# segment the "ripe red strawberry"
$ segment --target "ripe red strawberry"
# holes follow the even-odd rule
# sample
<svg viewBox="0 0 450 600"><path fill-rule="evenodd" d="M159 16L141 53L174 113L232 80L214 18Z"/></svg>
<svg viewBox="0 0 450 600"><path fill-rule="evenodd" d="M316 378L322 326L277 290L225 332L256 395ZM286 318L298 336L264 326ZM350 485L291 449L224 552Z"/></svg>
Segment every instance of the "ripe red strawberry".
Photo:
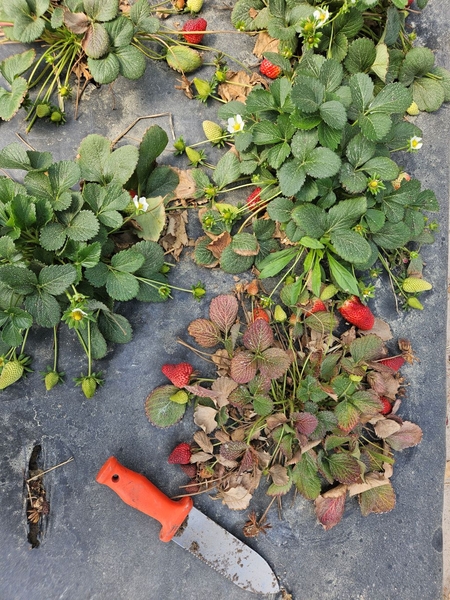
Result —
<svg viewBox="0 0 450 600"><path fill-rule="evenodd" d="M268 323L270 322L270 318L266 311L262 308L261 307L257 307L253 309L252 316L253 322L259 319L263 319L264 320Z"/></svg>
<svg viewBox="0 0 450 600"><path fill-rule="evenodd" d="M392 405L389 399L384 396L381 396L380 399L383 405L383 408L380 410L381 414L385 415L390 413L392 409Z"/></svg>
<svg viewBox="0 0 450 600"><path fill-rule="evenodd" d="M306 316L309 316L317 312L322 312L327 310L326 306L322 300L318 298L316 298L312 300L312 304L311 308L306 311L305 312Z"/></svg>
<svg viewBox="0 0 450 600"><path fill-rule="evenodd" d="M375 318L369 307L361 303L360 299L356 296L351 296L343 302L340 308L338 309L344 319L362 330L370 330L374 326Z"/></svg>
<svg viewBox="0 0 450 600"><path fill-rule="evenodd" d="M392 369L392 370L397 372L403 365L405 363L405 359L400 355L392 357L388 357L378 361L380 363Z"/></svg>
<svg viewBox="0 0 450 600"><path fill-rule="evenodd" d="M192 454L190 445L186 442L182 442L175 447L171 453L168 458L168 464L174 464L187 465L189 462Z"/></svg>
<svg viewBox="0 0 450 600"><path fill-rule="evenodd" d="M190 364L183 362L185 363L173 364L167 364L163 365L162 369L162 373L177 387L181 388L188 384L192 373L194 369Z"/></svg>
<svg viewBox="0 0 450 600"><path fill-rule="evenodd" d="M272 64L269 60L264 58L259 67L261 74L262 74L271 79L276 79L280 74L282 70L279 66Z"/></svg>
<svg viewBox="0 0 450 600"><path fill-rule="evenodd" d="M203 38L203 34L198 32L206 31L207 25L207 21L200 17L195 19L191 19L185 22L182 29L183 32L197 32L195 33L184 33L182 34L185 40L190 44L200 44Z"/></svg>
<svg viewBox="0 0 450 600"><path fill-rule="evenodd" d="M246 202L247 207L251 210L254 210L257 206L257 204L260 200L260 195L261 189L260 187L256 187L252 193L247 197Z"/></svg>

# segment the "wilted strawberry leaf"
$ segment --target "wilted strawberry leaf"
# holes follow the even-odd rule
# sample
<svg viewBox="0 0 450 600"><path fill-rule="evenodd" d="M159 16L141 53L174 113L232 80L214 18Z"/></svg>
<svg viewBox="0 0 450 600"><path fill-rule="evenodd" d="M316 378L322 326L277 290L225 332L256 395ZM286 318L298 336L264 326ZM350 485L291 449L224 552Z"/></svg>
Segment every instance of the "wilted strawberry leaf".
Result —
<svg viewBox="0 0 450 600"><path fill-rule="evenodd" d="M385 438L387 443L395 450L400 451L410 447L416 446L422 440L423 432L419 426L409 421L404 421L398 431Z"/></svg>
<svg viewBox="0 0 450 600"><path fill-rule="evenodd" d="M221 331L227 334L229 330L234 323L236 319L238 311L238 303L235 297L230 295L221 295L212 299L209 310L210 319L219 329Z"/></svg>
<svg viewBox="0 0 450 600"><path fill-rule="evenodd" d="M237 383L232 379L228 377L220 377L212 383L211 389L218 395L216 397L218 406L220 407L224 406L229 403L228 399L229 395L237 388Z"/></svg>
<svg viewBox="0 0 450 600"><path fill-rule="evenodd" d="M209 320L205 319L197 319L192 321L188 327L188 332L196 341L200 345L207 348L217 345L221 338L219 328Z"/></svg>
<svg viewBox="0 0 450 600"><path fill-rule="evenodd" d="M361 493L360 498L359 496L361 513L366 516L372 513L383 513L388 512L394 509L396 502L395 492L390 481L387 480L385 485L379 487L375 487L371 489Z"/></svg>
<svg viewBox="0 0 450 600"><path fill-rule="evenodd" d="M378 395L375 391L369 390L356 391L352 396L351 399L352 404L362 413L366 415L374 415L378 413L383 408L383 404L380 399Z"/></svg>
<svg viewBox="0 0 450 600"><path fill-rule="evenodd" d="M361 468L360 464L356 459L356 458L346 453L335 453L328 456L328 463L331 474L333 478L343 484L349 484L357 482L361 479Z"/></svg>
<svg viewBox="0 0 450 600"><path fill-rule="evenodd" d="M269 348L258 358L257 363L262 377L272 379L277 379L285 374L291 363L291 359L287 352L279 348Z"/></svg>
<svg viewBox="0 0 450 600"><path fill-rule="evenodd" d="M367 335L356 339L351 343L349 348L351 355L356 362L373 360L381 356L384 345L383 340L376 335L372 334Z"/></svg>
<svg viewBox="0 0 450 600"><path fill-rule="evenodd" d="M347 490L347 486L343 485L340 485L317 497L315 501L315 510L317 518L324 528L325 530L329 530L340 522L344 513L345 503Z"/></svg>
<svg viewBox="0 0 450 600"><path fill-rule="evenodd" d="M262 352L271 346L273 342L273 333L269 324L264 319L256 319L248 328L244 334L242 340L245 347L253 352Z"/></svg>
<svg viewBox="0 0 450 600"><path fill-rule="evenodd" d="M229 441L221 444L220 449L220 455L228 460L236 460L240 456L248 449L248 445L242 441Z"/></svg>
<svg viewBox="0 0 450 600"><path fill-rule="evenodd" d="M216 416L218 413L217 409L207 406L201 405L197 405L194 411L194 421L204 432L208 434L215 430L218 425L216 420Z"/></svg>
<svg viewBox="0 0 450 600"><path fill-rule="evenodd" d="M251 352L242 351L235 354L231 362L231 370L230 368L231 377L238 383L247 383L255 377L257 368L256 367L256 361L255 357Z"/></svg>
<svg viewBox="0 0 450 600"><path fill-rule="evenodd" d="M337 318L333 313L325 311L320 311L310 316L305 319L305 323L308 327L314 331L321 332L332 332L337 326L339 322Z"/></svg>
<svg viewBox="0 0 450 600"><path fill-rule="evenodd" d="M295 426L299 432L307 436L311 434L316 428L319 422L317 417L313 414L308 412L302 412L300 413L296 413L292 415L294 418Z"/></svg>
<svg viewBox="0 0 450 600"><path fill-rule="evenodd" d="M152 391L145 401L145 409L146 415L150 422L157 427L162 428L168 427L180 421L184 414L186 408L186 404L179 404L169 399L180 390L175 386L169 385L159 387Z"/></svg>
<svg viewBox="0 0 450 600"><path fill-rule="evenodd" d="M360 413L358 409L348 400L343 400L336 406L334 411L338 421L338 425L343 431L347 433L355 427L359 421Z"/></svg>

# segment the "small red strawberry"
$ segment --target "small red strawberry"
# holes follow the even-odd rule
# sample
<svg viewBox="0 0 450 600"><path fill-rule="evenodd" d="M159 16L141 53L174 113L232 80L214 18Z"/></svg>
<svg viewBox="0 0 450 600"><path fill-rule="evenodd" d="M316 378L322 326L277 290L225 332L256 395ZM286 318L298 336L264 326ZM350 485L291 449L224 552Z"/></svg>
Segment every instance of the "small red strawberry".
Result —
<svg viewBox="0 0 450 600"><path fill-rule="evenodd" d="M259 319L263 319L264 320L268 323L270 322L270 318L266 311L262 308L261 307L257 307L253 309L252 316L253 322Z"/></svg>
<svg viewBox="0 0 450 600"><path fill-rule="evenodd" d="M180 466L182 470L190 479L194 479L196 477L197 471L197 465L195 464L180 464Z"/></svg>
<svg viewBox="0 0 450 600"><path fill-rule="evenodd" d="M280 74L282 70L279 66L272 64L269 60L264 58L259 67L261 74L262 74L271 79L276 79Z"/></svg>
<svg viewBox="0 0 450 600"><path fill-rule="evenodd" d="M204 33L200 33L206 30L207 26L207 21L200 17L195 19L191 19L185 22L182 29L183 32L196 32L194 33L184 33L182 34L185 40L190 44L200 44L203 38Z"/></svg>
<svg viewBox="0 0 450 600"><path fill-rule="evenodd" d="M362 330L369 330L373 328L375 320L375 318L369 307L361 303L360 299L356 296L351 296L343 302L341 306L338 310L344 318L348 322Z"/></svg>
<svg viewBox="0 0 450 600"><path fill-rule="evenodd" d="M380 410L381 414L385 415L390 413L392 409L392 405L389 399L384 396L381 396L380 399L383 405L383 408Z"/></svg>
<svg viewBox="0 0 450 600"><path fill-rule="evenodd" d="M171 453L168 458L168 464L176 464L185 465L189 464L190 459L192 454L190 445L186 442L182 442L175 447Z"/></svg>
<svg viewBox="0 0 450 600"><path fill-rule="evenodd" d="M400 355L392 357L388 357L378 361L380 363L390 368L394 371L396 372L402 367L405 362L405 359Z"/></svg>
<svg viewBox="0 0 450 600"><path fill-rule="evenodd" d="M161 370L164 375L177 387L181 388L188 385L189 381L194 369L190 364L183 362L185 363L173 364L166 364L162 366Z"/></svg>
<svg viewBox="0 0 450 600"><path fill-rule="evenodd" d="M256 187L252 193L248 196L246 200L246 204L248 209L253 210L258 207L257 206L257 205L260 200L260 195L261 189L260 187Z"/></svg>
<svg viewBox="0 0 450 600"><path fill-rule="evenodd" d="M309 316L317 312L322 312L327 310L326 306L322 300L318 298L314 298L312 301L312 305L305 313L306 316Z"/></svg>

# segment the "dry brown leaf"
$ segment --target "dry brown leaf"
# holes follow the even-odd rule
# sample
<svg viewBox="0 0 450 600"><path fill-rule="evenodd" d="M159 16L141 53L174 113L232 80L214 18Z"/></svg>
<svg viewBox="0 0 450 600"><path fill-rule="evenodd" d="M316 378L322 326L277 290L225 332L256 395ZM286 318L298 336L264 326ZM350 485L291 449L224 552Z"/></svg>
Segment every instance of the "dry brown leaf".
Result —
<svg viewBox="0 0 450 600"><path fill-rule="evenodd" d="M196 190L196 185L191 173L191 170L182 170L177 168L171 167L177 173L179 180L178 184L174 191L174 194L177 199L188 199L192 198Z"/></svg>
<svg viewBox="0 0 450 600"><path fill-rule="evenodd" d="M194 440L203 451L209 453L213 454L214 447L211 441L207 435L203 430L198 430L193 436Z"/></svg>
<svg viewBox="0 0 450 600"><path fill-rule="evenodd" d="M273 414L268 417L266 422L266 426L269 431L273 430L274 429L280 425L288 422L288 420L286 416L282 413L276 413L278 414Z"/></svg>
<svg viewBox="0 0 450 600"><path fill-rule="evenodd" d="M225 248L230 244L232 240L231 236L229 232L225 231L214 239L210 244L206 247L211 251L215 258L220 259L222 253Z"/></svg>
<svg viewBox="0 0 450 600"><path fill-rule="evenodd" d="M230 438L234 441L243 441L246 437L247 433L247 429L244 427L239 427L241 428L236 428L232 433Z"/></svg>
<svg viewBox="0 0 450 600"><path fill-rule="evenodd" d="M365 476L365 483L358 483L350 484L348 488L350 498L351 497L361 493L379 486L388 485L390 481L382 473L372 472Z"/></svg>
<svg viewBox="0 0 450 600"><path fill-rule="evenodd" d="M217 497L221 498L223 504L227 505L231 510L244 510L248 507L251 500L252 496L244 486L240 485L229 489L226 491L220 490Z"/></svg>
<svg viewBox="0 0 450 600"><path fill-rule="evenodd" d="M220 377L212 383L212 390L218 393L217 402L219 408L228 404L229 404L228 398L231 392L236 389L238 385L235 381L228 377Z"/></svg>
<svg viewBox="0 0 450 600"><path fill-rule="evenodd" d="M231 362L228 352L224 349L220 349L215 352L211 357L212 360L216 366L218 375L220 376L224 376L228 374Z"/></svg>
<svg viewBox="0 0 450 600"><path fill-rule="evenodd" d="M401 425L395 421L391 419L382 419L377 422L375 426L374 425L375 432L378 437L383 439L388 437L399 431L401 427Z"/></svg>
<svg viewBox="0 0 450 600"><path fill-rule="evenodd" d="M190 459L190 463L194 464L199 463L203 463L213 458L213 455L209 453L205 452L201 451L203 452L199 452L193 453Z"/></svg>
<svg viewBox="0 0 450 600"><path fill-rule="evenodd" d="M375 322L373 328L369 331L360 330L361 335L371 334L375 334L379 337L384 341L387 341L393 338L392 334L391 329L388 323L380 319L375 318Z"/></svg>
<svg viewBox="0 0 450 600"><path fill-rule="evenodd" d="M248 95L255 85L260 84L267 88L267 81L257 73L253 73L250 77L247 72L241 71L236 72L232 71L227 71L227 83L221 83L218 87L218 95L227 102L234 100L238 101L245 102Z"/></svg>
<svg viewBox="0 0 450 600"><path fill-rule="evenodd" d="M263 31L258 34L253 50L253 54L262 60L264 52L278 52L279 40L271 37L267 32Z"/></svg>
<svg viewBox="0 0 450 600"><path fill-rule="evenodd" d="M215 456L216 459L218 463L226 467L226 468L233 469L238 466L239 463L237 461L228 459L224 457L219 454Z"/></svg>
<svg viewBox="0 0 450 600"><path fill-rule="evenodd" d="M188 217L187 211L174 212L172 210L168 215L168 223L165 235L159 240L166 253L170 253L178 261L184 247L188 244L188 238L186 230L186 225Z"/></svg>
<svg viewBox="0 0 450 600"><path fill-rule="evenodd" d="M271 476L274 484L278 486L284 486L288 484L289 480L289 476L286 468L280 464L275 464L268 470Z"/></svg>
<svg viewBox="0 0 450 600"><path fill-rule="evenodd" d="M185 75L181 75L181 79L179 79L181 85L177 86L178 85L174 86L176 90L177 89L182 90L186 96L190 99L194 99L194 95L191 89L191 83Z"/></svg>
<svg viewBox="0 0 450 600"><path fill-rule="evenodd" d="M194 420L195 424L205 431L208 434L215 430L217 427L217 423L215 417L219 411L211 407L199 405L194 409Z"/></svg>

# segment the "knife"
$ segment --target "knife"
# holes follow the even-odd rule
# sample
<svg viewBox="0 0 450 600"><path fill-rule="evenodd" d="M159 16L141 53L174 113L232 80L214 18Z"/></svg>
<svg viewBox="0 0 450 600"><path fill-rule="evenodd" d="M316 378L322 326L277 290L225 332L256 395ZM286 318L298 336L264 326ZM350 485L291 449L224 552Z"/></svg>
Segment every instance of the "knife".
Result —
<svg viewBox="0 0 450 600"><path fill-rule="evenodd" d="M114 457L110 457L100 469L96 477L96 481L109 487L127 504L157 520L162 526L159 537L162 542L173 541L205 562L240 587L250 592L265 594L276 594L280 589L275 575L266 561L257 553L195 508L191 497L188 496L176 501L170 499L144 476L126 468Z"/></svg>

